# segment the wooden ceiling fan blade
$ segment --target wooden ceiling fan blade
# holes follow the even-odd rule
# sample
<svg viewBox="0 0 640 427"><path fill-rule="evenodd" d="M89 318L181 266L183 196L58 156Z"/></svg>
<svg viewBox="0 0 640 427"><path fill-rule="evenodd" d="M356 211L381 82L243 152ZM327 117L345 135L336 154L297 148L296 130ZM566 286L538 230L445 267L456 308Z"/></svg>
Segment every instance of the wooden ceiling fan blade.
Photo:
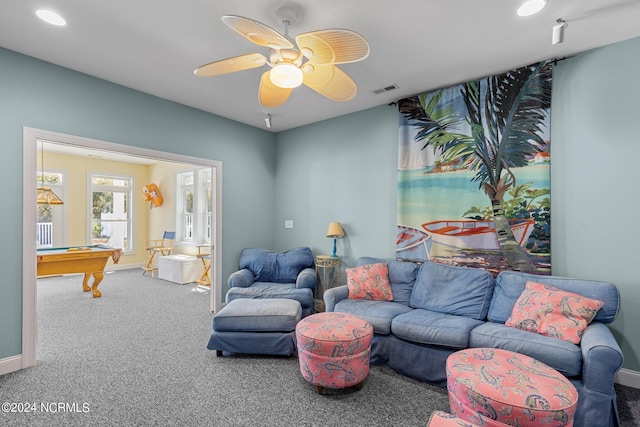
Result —
<svg viewBox="0 0 640 427"><path fill-rule="evenodd" d="M307 86L319 93L335 101L347 101L355 97L357 93L357 85L349 75L337 67L331 64L322 65L320 64L303 65L303 83ZM310 71L309 67L314 67Z"/></svg>
<svg viewBox="0 0 640 427"><path fill-rule="evenodd" d="M208 77L226 74L249 69L261 67L266 63L266 58L263 54L254 53L250 54L242 55L217 61L198 67L194 72L195 75L199 77Z"/></svg>
<svg viewBox="0 0 640 427"><path fill-rule="evenodd" d="M296 43L303 54L312 61L319 64L337 64L355 62L365 59L370 54L370 47L366 39L353 31L341 29L328 29L301 34L296 37Z"/></svg>
<svg viewBox="0 0 640 427"><path fill-rule="evenodd" d="M271 70L270 70L262 74L259 90L259 100L262 105L266 107L273 108L281 105L288 100L289 97L293 90L292 88L282 88L274 85L271 81L270 76Z"/></svg>
<svg viewBox="0 0 640 427"><path fill-rule="evenodd" d="M274 48L294 48L294 46L289 40L279 33L266 25L252 19L244 17L232 15L226 15L221 18L223 22L232 29L255 44L262 46Z"/></svg>

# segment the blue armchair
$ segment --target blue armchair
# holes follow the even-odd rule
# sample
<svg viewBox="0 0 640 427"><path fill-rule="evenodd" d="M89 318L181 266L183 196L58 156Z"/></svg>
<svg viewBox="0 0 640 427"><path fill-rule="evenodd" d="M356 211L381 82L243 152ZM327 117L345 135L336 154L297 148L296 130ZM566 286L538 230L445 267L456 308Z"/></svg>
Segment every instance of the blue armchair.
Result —
<svg viewBox="0 0 640 427"><path fill-rule="evenodd" d="M314 258L310 248L306 247L298 247L285 252L273 252L257 248L246 248L242 250L240 257L240 270L231 274L228 280L229 289L226 295L226 303L241 298L281 298L297 300L301 304L303 317L313 313L314 305L313 295L317 282L317 276L314 267Z"/></svg>

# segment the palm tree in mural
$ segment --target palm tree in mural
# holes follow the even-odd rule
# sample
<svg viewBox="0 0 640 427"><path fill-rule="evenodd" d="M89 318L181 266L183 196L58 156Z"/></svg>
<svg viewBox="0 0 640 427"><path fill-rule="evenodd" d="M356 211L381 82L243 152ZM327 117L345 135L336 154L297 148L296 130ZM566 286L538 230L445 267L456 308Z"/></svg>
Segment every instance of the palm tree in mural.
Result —
<svg viewBox="0 0 640 427"><path fill-rule="evenodd" d="M505 194L517 184L511 168L527 166L530 156L543 150L544 142L540 134L551 103L551 64L540 63L488 78L482 81L472 81L462 85L461 96L467 111L463 118L451 104L439 105L443 91L418 96L400 101L400 112L419 130L414 140L423 142L423 149L430 147L439 154L442 162L458 162L463 168L476 172L473 179L490 199L495 227L501 250L513 270L535 272L536 268L523 249L516 241L504 212L503 201ZM459 132L461 123L466 121L469 134Z"/></svg>

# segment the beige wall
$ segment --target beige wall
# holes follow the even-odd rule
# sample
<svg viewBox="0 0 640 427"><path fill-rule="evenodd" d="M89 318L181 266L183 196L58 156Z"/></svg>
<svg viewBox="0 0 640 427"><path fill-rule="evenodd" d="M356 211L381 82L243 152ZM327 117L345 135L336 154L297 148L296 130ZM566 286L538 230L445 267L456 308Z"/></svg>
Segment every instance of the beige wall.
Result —
<svg viewBox="0 0 640 427"><path fill-rule="evenodd" d="M68 237L67 244L70 246L85 245L90 243L90 237L87 232L87 187L88 173L92 172L121 174L133 177L133 198L132 205L134 210L133 253L123 256L119 263L121 265L146 263L147 255L144 249L149 235L147 226L149 214L149 206L144 200L142 187L148 182L149 166L137 164L116 162L94 158L73 156L56 153L49 152L45 153L45 166L47 170L66 173L66 183L64 201L67 214L67 221L65 225Z"/></svg>
<svg viewBox="0 0 640 427"><path fill-rule="evenodd" d="M185 166L173 163L163 162L149 166L149 182L155 183L159 188L163 198L163 205L159 207L151 209L148 216L148 231L151 239L156 239L161 238L164 231L176 231L176 208L176 173L181 172L185 170ZM179 245L175 245L174 253L185 253ZM190 169L186 166L186 170Z"/></svg>
<svg viewBox="0 0 640 427"><path fill-rule="evenodd" d="M176 187L175 178L175 170L178 166L171 163L163 163L149 166L149 183L155 183L158 187L163 198L163 203L161 206L148 210L148 222L147 226L150 238L155 239L161 238L164 231L175 231L175 206L176 200L175 191Z"/></svg>
<svg viewBox="0 0 640 427"><path fill-rule="evenodd" d="M71 246L85 245L91 242L87 232L87 181L88 173L111 173L132 176L134 180L133 208L134 212L134 253L124 255L118 264L122 266L147 264L148 254L144 249L149 239L161 239L164 231L174 231L176 227L176 174L194 170L194 166L160 161L151 165L144 165L105 160L89 157L82 157L50 152L45 153L45 169L55 172L64 172L67 177L64 199L67 218L66 228L68 237L67 244ZM156 183L163 198L163 204L158 207L150 208L150 204L144 200L143 186L150 183ZM196 254L198 249L190 246L181 246L177 243L174 253Z"/></svg>
<svg viewBox="0 0 640 427"><path fill-rule="evenodd" d="M161 238L163 231L176 231L177 224L175 207L177 202L176 197L179 197L176 175L180 173L195 171L195 167L191 165L165 162L161 162L149 166L149 182L155 183L159 188L164 199L162 207L150 209L148 219L148 227L150 238ZM176 241L174 253L188 254L193 255L197 253L197 248L190 245L182 247L178 241Z"/></svg>

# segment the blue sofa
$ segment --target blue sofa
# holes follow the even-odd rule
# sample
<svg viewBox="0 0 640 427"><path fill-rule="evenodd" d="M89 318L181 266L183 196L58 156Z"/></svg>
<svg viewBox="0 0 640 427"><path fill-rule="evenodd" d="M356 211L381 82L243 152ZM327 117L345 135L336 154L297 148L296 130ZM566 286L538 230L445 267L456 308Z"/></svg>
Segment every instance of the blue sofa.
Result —
<svg viewBox="0 0 640 427"><path fill-rule="evenodd" d="M622 365L623 355L607 324L614 321L618 312L620 296L617 287L610 283L536 275L510 271L501 272L496 278L485 270L452 266L428 262L421 265L409 262L392 261L366 257L357 260L356 266L382 262L387 262L389 279L393 294L393 301L376 301L349 299L347 285L339 286L325 291L324 300L327 311L346 312L360 316L372 324L374 331L371 356L371 364L387 365L401 374L446 388L446 358L458 350L474 347L500 348L521 353L537 359L559 371L571 381L579 392L579 401L574 423L575 427L619 426L614 385L614 377ZM579 345L560 339L506 326L505 322L510 314L527 281L542 283L605 302L586 330Z"/></svg>
<svg viewBox="0 0 640 427"><path fill-rule="evenodd" d="M314 308L313 294L317 283L317 276L314 266L314 257L310 248L306 247L299 247L283 252L275 252L257 248L246 248L241 251L239 266L239 270L231 274L228 280L229 289L225 297L226 303L242 298L261 299L292 299L301 303L303 317L312 313Z"/></svg>

